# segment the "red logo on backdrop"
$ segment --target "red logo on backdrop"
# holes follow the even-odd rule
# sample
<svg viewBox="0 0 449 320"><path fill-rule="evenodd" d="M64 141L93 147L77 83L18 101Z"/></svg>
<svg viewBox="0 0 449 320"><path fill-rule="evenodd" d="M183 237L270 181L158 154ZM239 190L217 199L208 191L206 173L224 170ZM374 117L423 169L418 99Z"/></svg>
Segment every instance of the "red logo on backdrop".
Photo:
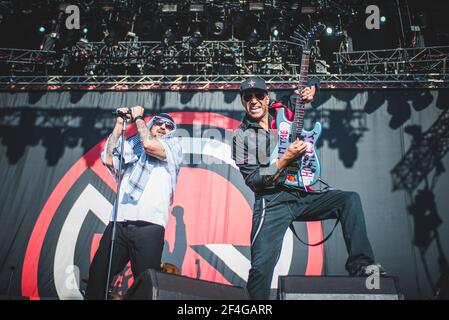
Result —
<svg viewBox="0 0 449 320"><path fill-rule="evenodd" d="M225 270L219 268L212 262L218 259L226 264L227 245L242 251L249 250L249 236L251 228L251 207L241 191L241 186L237 186L222 175L207 168L185 167L181 169L166 233L166 256L176 258L183 275L204 280L235 285L234 277L245 281L245 270L237 270L231 266ZM106 141L105 138L74 164L57 185L44 206L35 225L27 247L22 273L22 295L37 299L42 296L39 291L39 264L45 239L57 211L75 184L88 169L98 176L108 186L115 192L116 188L115 183L99 159L101 151ZM77 238L81 228L74 232L66 221L61 230L56 252L54 265L47 268L53 268L56 291L60 298L75 298L79 296L64 293L80 291L71 281L70 277L60 277L59 273L72 272L60 261L75 261L75 243L62 239L68 233ZM237 120L214 113L184 112L175 112L170 114L180 126L197 123L230 131L236 129L239 124ZM323 259L322 246L309 248L306 275L321 274ZM78 221L73 216L75 207L84 205L90 194L101 194L89 185L80 195L67 214L67 220ZM317 242L322 238L321 223L307 223L308 242ZM98 244L99 235L93 235L91 247L90 260ZM60 258L58 254L62 249L67 256L73 255L68 259ZM128 136L137 133L132 129L127 132ZM104 200L104 208L111 204ZM72 250L67 249L65 245L73 246ZM214 259L207 259L210 254L214 255ZM84 221L84 216L77 218ZM110 211L106 214L108 219ZM108 222L103 218L103 223Z"/></svg>

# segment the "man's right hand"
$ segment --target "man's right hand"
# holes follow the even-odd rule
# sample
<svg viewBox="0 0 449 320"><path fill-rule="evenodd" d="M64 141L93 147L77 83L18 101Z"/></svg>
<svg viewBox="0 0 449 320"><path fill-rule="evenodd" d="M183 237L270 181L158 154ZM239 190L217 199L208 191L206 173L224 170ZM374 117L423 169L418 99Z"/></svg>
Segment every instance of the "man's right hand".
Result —
<svg viewBox="0 0 449 320"><path fill-rule="evenodd" d="M308 145L303 141L298 139L297 139L289 145L283 156L278 159L276 163L278 169L277 173L273 176L273 181L277 180L280 175L281 171L285 169L289 164L290 162L299 157L303 155L307 150Z"/></svg>
<svg viewBox="0 0 449 320"><path fill-rule="evenodd" d="M131 120L131 116L129 108L125 107L121 107L115 110L119 112L120 112L126 115L127 120ZM121 116L117 116L116 119L116 124L118 124L122 125L124 120Z"/></svg>
<svg viewBox="0 0 449 320"><path fill-rule="evenodd" d="M307 145L304 141L297 139L289 145L283 156L287 162L289 162L301 156L305 153L307 149Z"/></svg>

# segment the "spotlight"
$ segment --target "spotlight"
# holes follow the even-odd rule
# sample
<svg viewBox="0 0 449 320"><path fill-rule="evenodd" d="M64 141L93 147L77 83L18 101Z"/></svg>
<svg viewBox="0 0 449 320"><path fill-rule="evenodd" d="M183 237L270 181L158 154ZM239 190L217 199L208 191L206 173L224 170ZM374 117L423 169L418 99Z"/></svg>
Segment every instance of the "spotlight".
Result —
<svg viewBox="0 0 449 320"><path fill-rule="evenodd" d="M204 12L204 4L190 4L189 11L192 12Z"/></svg>
<svg viewBox="0 0 449 320"><path fill-rule="evenodd" d="M258 44L257 43L259 40L259 36L258 32L254 27L249 33L247 40L252 45Z"/></svg>
<svg viewBox="0 0 449 320"><path fill-rule="evenodd" d="M276 25L272 27L271 28L271 34L272 38L277 40L278 39L279 39L281 33L278 26Z"/></svg>
<svg viewBox="0 0 449 320"><path fill-rule="evenodd" d="M40 26L38 30L40 34L41 33L45 33L46 29L44 26Z"/></svg>
<svg viewBox="0 0 449 320"><path fill-rule="evenodd" d="M301 8L301 13L304 14L310 14L315 13L317 12L317 8L313 6L304 6L302 7Z"/></svg>
<svg viewBox="0 0 449 320"><path fill-rule="evenodd" d="M333 35L333 33L334 31L332 27L327 27L326 30L326 34L329 36Z"/></svg>
<svg viewBox="0 0 449 320"><path fill-rule="evenodd" d="M115 8L113 4L105 4L101 6L101 9L105 12L110 12L114 10Z"/></svg>
<svg viewBox="0 0 449 320"><path fill-rule="evenodd" d="M212 31L215 36L219 36L223 35L224 31L224 22L222 21L215 21L213 25Z"/></svg>
<svg viewBox="0 0 449 320"><path fill-rule="evenodd" d="M48 51L53 50L55 46L56 41L59 40L60 36L59 33L53 32L52 33L46 34L40 47L41 50Z"/></svg>
<svg viewBox="0 0 449 320"><path fill-rule="evenodd" d="M162 42L167 46L173 45L175 36L172 30L171 29L167 29L164 33Z"/></svg>
<svg viewBox="0 0 449 320"><path fill-rule="evenodd" d="M381 16L380 18L380 22L383 23L385 23L387 19L386 18L385 16Z"/></svg>
<svg viewBox="0 0 449 320"><path fill-rule="evenodd" d="M83 27L81 31L82 31L82 33L86 35L89 31L87 27Z"/></svg>
<svg viewBox="0 0 449 320"><path fill-rule="evenodd" d="M178 7L177 4L169 3L161 3L160 2L159 7L162 13L173 13L177 12Z"/></svg>
<svg viewBox="0 0 449 320"><path fill-rule="evenodd" d="M125 41L130 42L137 42L138 40L138 35L137 37L136 33L132 32L129 32L126 34Z"/></svg>
<svg viewBox="0 0 449 320"><path fill-rule="evenodd" d="M293 11L294 11L298 10L300 5L299 2L297 2L293 1L290 5L290 9Z"/></svg>
<svg viewBox="0 0 449 320"><path fill-rule="evenodd" d="M264 9L264 3L262 2L250 2L248 7L249 11L263 11Z"/></svg>
<svg viewBox="0 0 449 320"><path fill-rule="evenodd" d="M196 29L193 33L190 39L190 42L193 47L197 47L202 44L203 38L203 37L199 29Z"/></svg>

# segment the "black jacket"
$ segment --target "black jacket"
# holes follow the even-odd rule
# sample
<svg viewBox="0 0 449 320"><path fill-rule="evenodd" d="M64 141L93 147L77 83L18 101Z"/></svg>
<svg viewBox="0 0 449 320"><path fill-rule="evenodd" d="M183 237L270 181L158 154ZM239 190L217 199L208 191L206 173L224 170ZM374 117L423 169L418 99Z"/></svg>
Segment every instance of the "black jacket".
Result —
<svg viewBox="0 0 449 320"><path fill-rule="evenodd" d="M261 197L271 198L277 196L281 193L285 195L283 198L297 197L297 191L284 187L285 175L283 171L275 182L273 179L278 169L276 163L278 154L274 154L277 142L277 133L276 129L272 129L268 132L246 114L239 127L235 132L233 138L233 158L239 168L247 186L255 193L256 200ZM269 124L271 125L276 116L276 108L269 107ZM309 84L319 87L319 82L311 80Z"/></svg>
<svg viewBox="0 0 449 320"><path fill-rule="evenodd" d="M246 184L254 193L256 202L263 197L268 201L276 200L281 202L286 201L296 200L299 195L298 191L284 186L285 176L285 171L280 173L278 179L272 180L278 169L276 162L278 155L273 152L277 150L277 133L274 128L268 132L260 126L257 122L253 122L246 114L241 124L234 134L233 141L233 157L244 179ZM276 112L275 108L270 108L269 123L271 124Z"/></svg>

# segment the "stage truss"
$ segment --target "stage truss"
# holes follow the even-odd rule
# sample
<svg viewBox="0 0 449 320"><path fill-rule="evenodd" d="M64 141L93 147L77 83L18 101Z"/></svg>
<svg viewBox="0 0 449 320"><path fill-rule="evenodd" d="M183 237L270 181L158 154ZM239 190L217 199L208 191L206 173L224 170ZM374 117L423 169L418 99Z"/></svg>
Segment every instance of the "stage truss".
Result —
<svg viewBox="0 0 449 320"><path fill-rule="evenodd" d="M40 90L160 90L198 90L202 91L211 90L237 90L241 82L245 77L241 75L144 75L136 76L126 75L122 76L24 76L0 77L0 90L7 91ZM374 89L432 88L449 88L449 74L335 74L331 75L311 74L311 78L319 79L321 83L321 88ZM271 90L293 89L297 87L298 77L294 75L258 75L264 79Z"/></svg>

